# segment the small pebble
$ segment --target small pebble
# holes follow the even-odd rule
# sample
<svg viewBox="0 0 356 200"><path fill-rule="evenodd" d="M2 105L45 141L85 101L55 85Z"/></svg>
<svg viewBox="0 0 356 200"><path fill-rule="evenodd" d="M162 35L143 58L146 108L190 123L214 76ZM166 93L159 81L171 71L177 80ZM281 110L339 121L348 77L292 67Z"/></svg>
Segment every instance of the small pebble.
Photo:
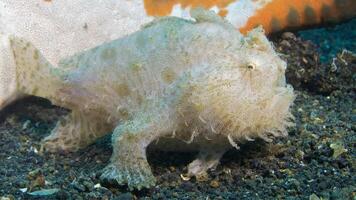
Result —
<svg viewBox="0 0 356 200"><path fill-rule="evenodd" d="M172 173L173 172L176 170L174 166L170 166L169 169Z"/></svg>
<svg viewBox="0 0 356 200"><path fill-rule="evenodd" d="M280 43L281 46L287 47L291 47L291 44L286 40L282 40Z"/></svg>
<svg viewBox="0 0 356 200"><path fill-rule="evenodd" d="M208 173L205 172L197 175L196 176L196 180L199 182L203 182L208 181L209 177Z"/></svg>
<svg viewBox="0 0 356 200"><path fill-rule="evenodd" d="M1 195L0 200L14 200L15 199L14 196L10 195L6 195L8 196L2 196Z"/></svg>
<svg viewBox="0 0 356 200"><path fill-rule="evenodd" d="M33 180L37 178L38 176L42 174L42 173L41 169L37 168L39 169L36 169L32 171L29 172L27 177L29 180Z"/></svg>
<svg viewBox="0 0 356 200"><path fill-rule="evenodd" d="M297 39L295 35L291 32L286 32L282 34L282 38L288 40L289 39L296 40Z"/></svg>
<svg viewBox="0 0 356 200"><path fill-rule="evenodd" d="M134 199L134 195L128 192L127 193L123 193L116 197L114 200L133 200Z"/></svg>
<svg viewBox="0 0 356 200"><path fill-rule="evenodd" d="M210 186L214 188L218 188L220 185L218 181L217 180L213 180L210 182Z"/></svg>
<svg viewBox="0 0 356 200"><path fill-rule="evenodd" d="M71 184L73 188L80 192L82 192L86 191L86 190L85 186L77 182L75 182Z"/></svg>

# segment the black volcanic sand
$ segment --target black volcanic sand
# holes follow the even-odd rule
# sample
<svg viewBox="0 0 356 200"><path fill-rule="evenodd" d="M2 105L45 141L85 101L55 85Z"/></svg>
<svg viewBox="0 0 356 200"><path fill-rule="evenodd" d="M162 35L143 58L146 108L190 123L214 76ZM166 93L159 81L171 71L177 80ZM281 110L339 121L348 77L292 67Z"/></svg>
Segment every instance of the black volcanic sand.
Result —
<svg viewBox="0 0 356 200"><path fill-rule="evenodd" d="M68 111L51 105L48 101L32 97L16 102L0 114L0 199L161 199L309 199L313 200L324 199L356 199L355 154L356 129L355 84L356 56L343 50L345 44L355 47L355 37L347 38L344 31L355 32L355 20L338 26L308 31L314 34L319 34L313 42L304 40L296 34L284 33L272 37L277 49L288 62L287 81L295 87L297 96L293 110L296 126L289 131L289 137L276 140L270 144L260 141L250 142L241 146L241 150L232 150L225 155L217 169L209 172L209 176L203 180L192 179L184 182L179 175L186 173L186 165L193 159L195 154L153 152L149 153L149 161L158 182L157 186L149 190L129 192L126 188L103 184L98 188L100 170L108 163L111 154L110 137L106 137L89 147L78 152L65 155L57 154L49 154L41 155L37 153L42 138L47 135L61 116L65 115ZM28 193L45 189L58 189L54 194L41 196ZM331 54L335 51L322 52L326 43L334 49L338 49L337 54ZM331 60L322 63L320 53L325 57L335 58L333 65ZM326 38L323 43L317 43L321 38ZM327 42L330 38L340 43ZM311 34L308 39L313 39Z"/></svg>

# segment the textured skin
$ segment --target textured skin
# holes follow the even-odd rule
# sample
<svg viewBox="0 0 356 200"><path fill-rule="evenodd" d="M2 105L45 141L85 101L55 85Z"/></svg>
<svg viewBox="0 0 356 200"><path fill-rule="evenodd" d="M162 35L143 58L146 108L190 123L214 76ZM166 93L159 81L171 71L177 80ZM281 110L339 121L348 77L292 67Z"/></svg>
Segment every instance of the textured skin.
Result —
<svg viewBox="0 0 356 200"><path fill-rule="evenodd" d="M238 148L237 142L257 138L262 138L269 142L274 137L287 135L286 127L292 126L290 109L294 96L292 87L285 83L285 74L286 63L280 59L260 28L251 31L247 36L243 36L230 24L213 13L198 9L191 12L196 22L170 17L152 22L134 34L99 46L93 49L79 53L60 62L58 67L51 66L31 44L16 37L11 37L10 42L16 63L17 90L26 94L39 96L49 99L55 104L72 110L71 114L59 122L50 135L43 140L42 149L53 152L60 151L75 151L88 145L100 137L113 131L112 139L113 153L110 162L101 175L102 179L128 185L130 189L136 188L151 187L156 183L146 158L146 149L149 144L161 138L170 137L179 141L185 141L196 147L200 152L199 157L188 166L190 176L202 174L208 169L216 166L224 152L232 147Z"/></svg>

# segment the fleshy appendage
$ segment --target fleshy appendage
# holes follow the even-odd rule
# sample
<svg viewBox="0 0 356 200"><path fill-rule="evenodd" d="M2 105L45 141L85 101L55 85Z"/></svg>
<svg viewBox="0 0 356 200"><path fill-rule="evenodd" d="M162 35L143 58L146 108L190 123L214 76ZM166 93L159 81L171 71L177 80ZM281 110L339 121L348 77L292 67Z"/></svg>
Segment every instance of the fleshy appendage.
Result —
<svg viewBox="0 0 356 200"><path fill-rule="evenodd" d="M23 39L13 36L0 35L1 42L0 47L2 50L0 60L0 109L5 105L15 99L21 94L32 95L48 99L53 103L68 108L72 108L70 102L70 98L65 99L60 95L60 91L66 87L63 77L67 74L71 72L70 66L63 66L60 68L55 68L46 60L35 46ZM108 125L104 120L97 120L98 116L85 113L81 111L73 111L71 114L60 121L50 135L43 140L41 149L53 152L58 151L75 151L86 146L107 133L111 130L112 126Z"/></svg>
<svg viewBox="0 0 356 200"><path fill-rule="evenodd" d="M109 133L113 129L112 125L108 123L104 120L100 120L99 116L88 114L83 113L76 111L72 111L72 113L62 119L57 123L56 127L52 130L50 135L43 139L41 143L41 151L56 152L73 152L85 147L91 144L96 140L101 137Z"/></svg>
<svg viewBox="0 0 356 200"><path fill-rule="evenodd" d="M169 116L169 112L167 110L157 108L157 110L137 113L136 117L132 120L118 126L114 131L112 136L113 154L109 163L103 170L101 177L100 177L103 182L116 183L120 185L128 185L130 190L136 189L149 188L155 185L156 180L147 161L146 154L146 149L149 144L156 139L162 136L163 134L172 130L172 121Z"/></svg>
<svg viewBox="0 0 356 200"><path fill-rule="evenodd" d="M146 155L146 151L145 146L140 146L143 144L138 141L143 140L140 135L129 134L118 136L119 132L115 131L113 137L117 137L114 142L115 142L114 151L111 159L109 164L104 168L100 177L102 181L112 183L116 183L120 185L128 185L130 190L136 189L149 188L156 184L156 180L152 172L147 160Z"/></svg>
<svg viewBox="0 0 356 200"><path fill-rule="evenodd" d="M208 170L216 168L220 162L221 157L223 156L226 151L230 148L227 144L226 146L221 148L209 147L206 149L201 149L199 153L197 158L188 165L188 171L187 175L190 177L194 176L198 178L202 176L205 176L208 171Z"/></svg>
<svg viewBox="0 0 356 200"><path fill-rule="evenodd" d="M64 82L61 78L64 73L66 73L64 69L55 68L46 60L35 46L29 42L21 38L14 36L9 36L10 49L15 65L11 65L8 69L12 72L10 75L11 77L15 76L15 80L11 80L11 87L15 86L14 92L18 93L36 96L48 99L52 101L56 101L58 97L56 94L57 90L62 87Z"/></svg>

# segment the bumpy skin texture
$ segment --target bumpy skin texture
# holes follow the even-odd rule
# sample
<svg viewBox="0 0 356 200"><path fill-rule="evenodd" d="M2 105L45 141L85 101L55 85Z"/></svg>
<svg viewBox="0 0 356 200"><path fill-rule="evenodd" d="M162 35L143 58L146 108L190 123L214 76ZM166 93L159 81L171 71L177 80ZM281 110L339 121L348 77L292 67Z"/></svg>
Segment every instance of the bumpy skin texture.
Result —
<svg viewBox="0 0 356 200"><path fill-rule="evenodd" d="M257 138L262 138L268 141L277 136L285 136L287 132L286 128L292 125L290 109L294 96L292 87L285 83L285 74L286 63L279 58L261 29L255 29L244 37L231 25L212 13L197 9L192 12L195 22L172 17L164 18L150 23L134 34L83 52L61 61L57 68L52 67L31 44L12 36L10 40L16 63L17 90L21 92L50 99L55 104L71 109L72 113L60 122L48 137L43 140L43 149L54 152L59 151L73 151L84 147L113 130L112 140L113 152L110 162L101 175L102 179L128 185L131 189L136 188L151 187L156 183L146 158L146 148L151 142L167 137L190 143L200 151L199 157L188 166L190 176L202 174L208 169L216 166L224 152L232 147L238 148L237 142Z"/></svg>

